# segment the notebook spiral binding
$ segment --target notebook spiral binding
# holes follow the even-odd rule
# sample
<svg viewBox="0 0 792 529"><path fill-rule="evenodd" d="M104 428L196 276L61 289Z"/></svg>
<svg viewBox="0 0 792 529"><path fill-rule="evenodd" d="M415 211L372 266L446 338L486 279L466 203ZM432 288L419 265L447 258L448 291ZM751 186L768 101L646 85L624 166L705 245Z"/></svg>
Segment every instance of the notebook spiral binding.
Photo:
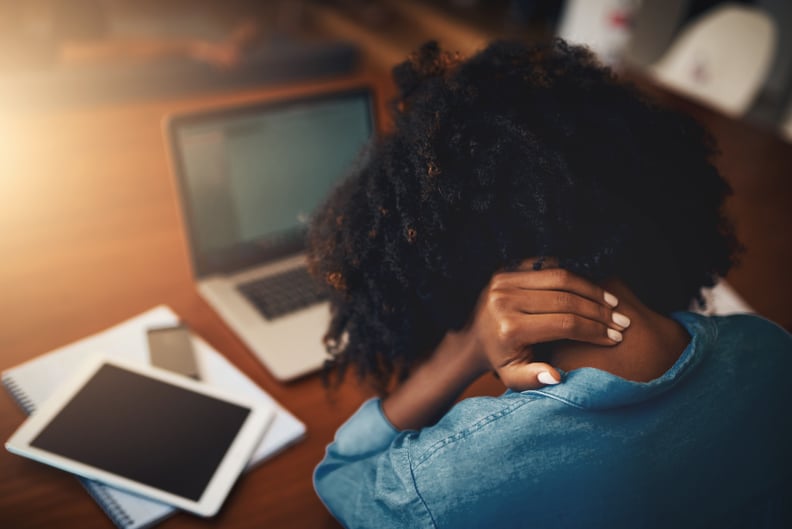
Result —
<svg viewBox="0 0 792 529"><path fill-rule="evenodd" d="M85 479L79 479L81 483L87 491L102 508L111 520L121 529L133 525L135 522L117 502L106 491L105 487L99 483Z"/></svg>
<svg viewBox="0 0 792 529"><path fill-rule="evenodd" d="M17 404L25 413L29 415L33 413L36 407L32 400L27 395L16 383L10 376L5 376L1 379L3 384Z"/></svg>
<svg viewBox="0 0 792 529"><path fill-rule="evenodd" d="M135 523L134 521L124 510L105 490L101 484L87 480L79 479L88 492L99 504L105 512L118 527L123 529ZM26 414L30 415L35 411L36 407L32 400L10 376L3 376L1 381L17 404Z"/></svg>

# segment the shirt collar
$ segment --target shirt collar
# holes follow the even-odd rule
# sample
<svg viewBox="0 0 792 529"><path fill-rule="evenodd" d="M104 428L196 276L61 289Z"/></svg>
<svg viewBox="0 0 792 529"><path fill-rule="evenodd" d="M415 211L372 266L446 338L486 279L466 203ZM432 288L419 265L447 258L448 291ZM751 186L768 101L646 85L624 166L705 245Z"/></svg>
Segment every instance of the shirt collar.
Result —
<svg viewBox="0 0 792 529"><path fill-rule="evenodd" d="M562 383L537 390L528 390L525 394L538 394L561 401L576 407L588 409L607 409L639 403L667 391L675 385L699 362L716 338L718 329L711 320L701 315L688 312L675 312L670 316L685 328L691 336L691 340L681 355L670 369L660 377L645 383L626 380L610 373L594 368L581 368L566 372L560 371L562 375Z"/></svg>

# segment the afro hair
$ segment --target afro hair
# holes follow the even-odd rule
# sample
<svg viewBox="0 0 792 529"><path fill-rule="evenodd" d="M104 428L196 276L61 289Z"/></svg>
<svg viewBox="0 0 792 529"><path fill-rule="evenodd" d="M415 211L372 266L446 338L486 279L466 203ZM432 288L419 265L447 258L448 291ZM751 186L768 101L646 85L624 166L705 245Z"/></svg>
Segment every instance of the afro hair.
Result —
<svg viewBox="0 0 792 529"><path fill-rule="evenodd" d="M527 257L557 256L560 266L595 281L617 276L649 307L663 314L686 309L703 286L709 286L729 269L738 246L731 226L722 214L722 205L730 190L711 162L715 146L705 131L690 118L652 104L596 60L589 50L557 40L533 46L511 41L497 41L465 61L430 41L392 72L400 94L393 104L394 130L376 139L358 168L338 186L314 216L309 234L309 265L330 293L332 318L325 340L339 381L351 365L381 393L430 353L449 330L461 330L468 322L479 295L495 272L514 267Z"/></svg>

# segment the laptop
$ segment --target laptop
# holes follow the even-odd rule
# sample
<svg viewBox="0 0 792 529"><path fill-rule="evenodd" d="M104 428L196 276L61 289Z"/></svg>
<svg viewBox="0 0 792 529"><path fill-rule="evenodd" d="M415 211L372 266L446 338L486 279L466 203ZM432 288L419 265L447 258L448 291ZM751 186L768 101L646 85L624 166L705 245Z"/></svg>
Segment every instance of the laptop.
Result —
<svg viewBox="0 0 792 529"><path fill-rule="evenodd" d="M170 157L175 175L194 276L199 293L277 379L287 381L319 369L327 358L322 339L329 322L329 308L306 269L305 238L311 213L343 177L352 169L375 132L375 112L371 90L365 87L340 90L228 108L216 108L169 116L165 126Z"/></svg>

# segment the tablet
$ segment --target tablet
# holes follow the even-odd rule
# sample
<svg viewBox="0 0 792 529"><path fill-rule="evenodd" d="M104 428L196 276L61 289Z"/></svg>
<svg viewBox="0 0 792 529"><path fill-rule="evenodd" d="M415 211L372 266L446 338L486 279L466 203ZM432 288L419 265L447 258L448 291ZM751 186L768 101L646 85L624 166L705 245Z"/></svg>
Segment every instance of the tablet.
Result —
<svg viewBox="0 0 792 529"><path fill-rule="evenodd" d="M88 361L12 435L5 445L9 451L118 488L204 516L212 516L217 512L235 481L249 460L274 415L274 408L258 403L254 404L183 376L147 365L133 364L97 357Z"/></svg>

